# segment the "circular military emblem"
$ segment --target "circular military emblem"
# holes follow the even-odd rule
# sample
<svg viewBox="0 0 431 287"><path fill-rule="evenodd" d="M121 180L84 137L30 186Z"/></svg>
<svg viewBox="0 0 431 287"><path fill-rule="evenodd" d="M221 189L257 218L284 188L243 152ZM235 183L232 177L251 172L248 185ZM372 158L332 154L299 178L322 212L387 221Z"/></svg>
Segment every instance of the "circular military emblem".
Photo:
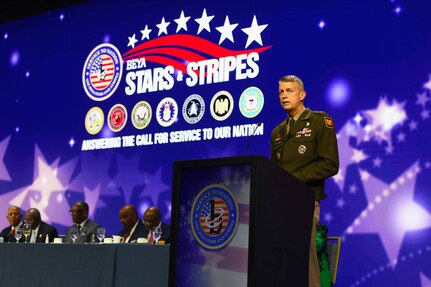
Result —
<svg viewBox="0 0 431 287"><path fill-rule="evenodd" d="M186 99L183 104L182 111L183 117L186 122L190 124L194 124L200 121L202 118L204 114L205 110L205 105L204 100L200 95L194 94L193 94Z"/></svg>
<svg viewBox="0 0 431 287"><path fill-rule="evenodd" d="M151 107L148 102L144 101L139 101L134 107L132 111L131 118L132 123L135 128L139 129L143 129L148 126L151 120L152 116L152 111Z"/></svg>
<svg viewBox="0 0 431 287"><path fill-rule="evenodd" d="M237 201L233 194L226 186L213 184L203 188L195 198L192 205L191 216L191 226L193 235L197 242L204 248L213 250L222 248L230 242L235 234L239 220L239 211Z"/></svg>
<svg viewBox="0 0 431 287"><path fill-rule="evenodd" d="M226 119L230 116L232 112L234 107L234 103L232 95L229 92L225 91L220 91L214 95L211 101L210 108L211 114L213 118L219 121L222 121Z"/></svg>
<svg viewBox="0 0 431 287"><path fill-rule="evenodd" d="M259 88L255 87L251 87L247 88L241 95L239 102L239 108L242 115L248 118L252 118L255 117L262 111L264 103L264 97L262 92Z"/></svg>
<svg viewBox="0 0 431 287"><path fill-rule="evenodd" d="M104 114L102 110L98 107L92 107L87 113L85 119L85 126L88 133L93 135L99 133L103 126L104 122Z"/></svg>
<svg viewBox="0 0 431 287"><path fill-rule="evenodd" d="M300 154L304 154L306 151L306 146L305 145L301 145L298 147L298 151Z"/></svg>
<svg viewBox="0 0 431 287"><path fill-rule="evenodd" d="M167 97L160 101L157 107L156 115L158 123L163 127L167 127L171 125L177 120L178 112L178 106L176 102L173 98Z"/></svg>
<svg viewBox="0 0 431 287"><path fill-rule="evenodd" d="M116 90L120 82L122 74L122 58L120 53L114 45L108 43L104 43L99 45L92 50L86 59L83 70L82 77L83 86L86 93L92 100L99 101L103 101L109 98Z"/></svg>
<svg viewBox="0 0 431 287"><path fill-rule="evenodd" d="M125 107L121 104L115 104L110 110L108 116L108 125L111 130L115 132L117 132L121 131L124 127L126 123L127 119L127 111Z"/></svg>

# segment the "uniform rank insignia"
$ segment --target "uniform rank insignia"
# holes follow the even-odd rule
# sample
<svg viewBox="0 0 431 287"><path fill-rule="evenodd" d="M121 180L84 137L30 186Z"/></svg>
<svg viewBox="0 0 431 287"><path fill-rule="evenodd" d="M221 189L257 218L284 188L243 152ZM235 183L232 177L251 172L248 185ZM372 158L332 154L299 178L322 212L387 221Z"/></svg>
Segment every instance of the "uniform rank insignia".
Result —
<svg viewBox="0 0 431 287"><path fill-rule="evenodd" d="M332 129L334 128L334 124L332 119L329 117L324 117L324 120L327 128L331 128Z"/></svg>

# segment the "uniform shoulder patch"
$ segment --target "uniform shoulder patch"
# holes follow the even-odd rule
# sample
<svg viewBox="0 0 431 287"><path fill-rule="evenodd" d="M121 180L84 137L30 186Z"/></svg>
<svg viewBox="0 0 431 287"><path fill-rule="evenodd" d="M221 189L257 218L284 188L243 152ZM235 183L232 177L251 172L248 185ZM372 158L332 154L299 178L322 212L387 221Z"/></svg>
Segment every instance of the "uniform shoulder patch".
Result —
<svg viewBox="0 0 431 287"><path fill-rule="evenodd" d="M324 117L325 124L327 128L331 128L332 129L334 128L334 124L332 118L325 116L327 117Z"/></svg>

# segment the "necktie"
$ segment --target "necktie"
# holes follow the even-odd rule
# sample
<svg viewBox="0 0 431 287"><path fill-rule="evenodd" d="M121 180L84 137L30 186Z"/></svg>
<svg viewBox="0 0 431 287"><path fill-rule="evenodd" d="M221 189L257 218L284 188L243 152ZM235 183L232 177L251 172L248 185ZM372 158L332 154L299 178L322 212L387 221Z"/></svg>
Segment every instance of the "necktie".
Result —
<svg viewBox="0 0 431 287"><path fill-rule="evenodd" d="M14 237L15 229L16 228L12 227L10 232L8 236L13 237Z"/></svg>
<svg viewBox="0 0 431 287"><path fill-rule="evenodd" d="M130 231L129 231L125 233L123 237L123 241L121 242L126 243L127 238L130 236Z"/></svg>
<svg viewBox="0 0 431 287"><path fill-rule="evenodd" d="M289 118L289 122L288 129L287 134L288 132L288 138L292 137L293 135L292 131L293 129L294 123L295 125L295 120L293 118Z"/></svg>
<svg viewBox="0 0 431 287"><path fill-rule="evenodd" d="M81 229L81 225L78 224L77 227L78 234L79 234Z"/></svg>
<svg viewBox="0 0 431 287"><path fill-rule="evenodd" d="M150 236L148 242L149 244L153 244L154 243L154 239L153 234L154 233L150 232Z"/></svg>

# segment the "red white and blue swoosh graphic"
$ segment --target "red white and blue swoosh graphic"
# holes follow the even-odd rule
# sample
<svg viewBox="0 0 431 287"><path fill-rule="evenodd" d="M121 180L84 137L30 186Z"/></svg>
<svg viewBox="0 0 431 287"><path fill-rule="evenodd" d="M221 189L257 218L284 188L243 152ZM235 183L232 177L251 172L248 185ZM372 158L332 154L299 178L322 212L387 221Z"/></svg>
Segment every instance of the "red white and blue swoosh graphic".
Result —
<svg viewBox="0 0 431 287"><path fill-rule="evenodd" d="M196 36L183 34L179 34L161 37L141 44L123 54L123 59L126 60L137 59L145 57L146 61L168 66L172 66L176 69L185 73L187 73L187 62L196 62L206 60L213 58L219 58L231 56L236 56L242 54L249 54L253 52L260 53L270 48L270 46L245 50L232 50L224 48L205 39Z"/></svg>
<svg viewBox="0 0 431 287"><path fill-rule="evenodd" d="M182 10L180 17L172 20L177 24L175 34L170 34L174 24L162 18L160 23L155 25L158 30L157 38L151 39L151 33L155 33L156 28L150 29L147 24L144 30L139 31L142 35L141 39L142 43L138 44L136 33L129 37L127 46L132 48L123 54L124 61L135 59L145 58L145 62L151 62L173 67L179 71L187 74L187 64L191 62L197 62L217 58L263 52L272 47L263 45L262 35L268 26L267 24L259 24L256 14L254 15L249 26L246 24L243 29L239 27L239 23L231 23L229 16L225 16L224 23L222 26L217 26L221 21L215 21L211 24L212 20L221 20L212 15L207 15L206 9L203 9L202 16L191 21L191 17L186 15ZM244 49L228 49L222 46L223 42L230 42L237 46L241 46L245 44L239 42L235 42L235 38L240 38L246 36L247 38ZM209 40L200 36L200 32L205 32L206 36L213 38L220 34L219 42L216 44ZM198 23L198 28L196 32L198 36L190 35L188 28L195 28ZM215 28L216 31L212 32L211 28Z"/></svg>

